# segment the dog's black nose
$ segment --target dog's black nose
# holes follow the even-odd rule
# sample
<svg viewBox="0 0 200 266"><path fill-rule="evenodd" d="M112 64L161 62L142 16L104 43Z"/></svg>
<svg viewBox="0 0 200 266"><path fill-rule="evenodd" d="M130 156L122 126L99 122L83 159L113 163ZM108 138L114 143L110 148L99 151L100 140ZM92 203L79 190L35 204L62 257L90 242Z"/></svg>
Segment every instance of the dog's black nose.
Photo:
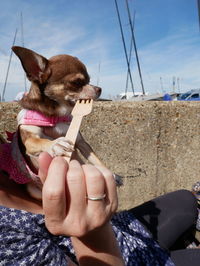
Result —
<svg viewBox="0 0 200 266"><path fill-rule="evenodd" d="M95 89L94 87L96 93L98 97L101 95L102 89L100 87L96 86L95 85Z"/></svg>

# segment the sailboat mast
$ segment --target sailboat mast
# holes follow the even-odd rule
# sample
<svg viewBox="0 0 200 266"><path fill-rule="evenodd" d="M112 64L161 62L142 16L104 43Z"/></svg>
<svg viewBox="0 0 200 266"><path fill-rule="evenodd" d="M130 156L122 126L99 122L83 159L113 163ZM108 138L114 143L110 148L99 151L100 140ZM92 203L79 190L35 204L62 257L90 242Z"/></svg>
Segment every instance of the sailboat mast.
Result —
<svg viewBox="0 0 200 266"><path fill-rule="evenodd" d="M118 3L117 5L117 0L115 0L115 4L118 18L120 29L122 39L125 55L127 64L128 70L129 75L132 89L134 95L134 87L131 73L129 59L128 60L128 55L126 47L125 40L123 32L121 20L119 12Z"/></svg>
<svg viewBox="0 0 200 266"><path fill-rule="evenodd" d="M133 47L133 41L131 37L130 49L129 52L129 66L131 62L132 49ZM128 88L129 78L129 74L127 70L126 86L126 88L125 95L126 95ZM135 17L135 13L134 11L133 21L133 25L134 25Z"/></svg>
<svg viewBox="0 0 200 266"><path fill-rule="evenodd" d="M100 77L101 63L102 62L99 62L98 69L97 83L97 86L99 86Z"/></svg>
<svg viewBox="0 0 200 266"><path fill-rule="evenodd" d="M161 91L164 93L163 83L162 78L161 76L160 79Z"/></svg>
<svg viewBox="0 0 200 266"><path fill-rule="evenodd" d="M132 23L130 11L129 7L128 0L126 0L127 11L128 13L129 21L131 29L133 43L135 51L136 59L138 67L139 74L141 83L142 90L143 96L145 93L143 82L142 75L140 66L138 54L136 44L134 33L133 25Z"/></svg>
<svg viewBox="0 0 200 266"><path fill-rule="evenodd" d="M2 97L2 101L5 101L5 94L7 82L9 72L12 56L13 52L11 48L11 50L8 66L6 76L3 90ZM19 30L16 29L13 41L13 45L11 46L14 46L17 34L17 31Z"/></svg>
<svg viewBox="0 0 200 266"><path fill-rule="evenodd" d="M21 39L22 47L24 47L24 36L23 21L23 15L21 11L20 21L21 19ZM26 76L25 72L24 74L24 79L25 93L27 91Z"/></svg>
<svg viewBox="0 0 200 266"><path fill-rule="evenodd" d="M199 25L199 31L200 29L200 0L197 0L197 5L198 11Z"/></svg>

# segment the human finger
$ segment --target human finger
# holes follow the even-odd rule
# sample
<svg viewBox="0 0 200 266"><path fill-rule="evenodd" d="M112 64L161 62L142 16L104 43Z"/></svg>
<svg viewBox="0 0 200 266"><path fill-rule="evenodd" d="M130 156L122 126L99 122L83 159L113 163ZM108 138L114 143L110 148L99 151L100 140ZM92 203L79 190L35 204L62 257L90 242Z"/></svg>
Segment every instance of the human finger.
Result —
<svg viewBox="0 0 200 266"><path fill-rule="evenodd" d="M85 211L86 203L85 196L86 198L86 193L85 178L83 170L80 164L77 160L71 160L69 164L69 167L66 180L68 193L69 196L70 206L69 212L72 212L75 216L75 213L79 215L80 217Z"/></svg>
<svg viewBox="0 0 200 266"><path fill-rule="evenodd" d="M117 210L118 204L118 200L116 184L115 180L113 176L113 174L110 170L103 166L96 166L97 169L101 172L104 177L105 183L105 192L107 196L107 200L109 207L112 212L115 212Z"/></svg>
<svg viewBox="0 0 200 266"><path fill-rule="evenodd" d="M60 233L58 229L60 225L63 221L66 215L66 189L65 191L66 183L66 177L68 166L65 160L61 157L54 157L49 167L47 176L43 186L43 210L44 208L46 226L50 232L55 234Z"/></svg>
<svg viewBox="0 0 200 266"><path fill-rule="evenodd" d="M48 173L48 169L50 164L52 160L52 158L49 153L45 152L42 152L39 156L38 163L39 161L39 170L38 174L42 183L44 183L44 182L46 178Z"/></svg>
<svg viewBox="0 0 200 266"><path fill-rule="evenodd" d="M90 205L92 209L91 208L92 211L96 209L94 208L104 208L104 204L105 198L107 196L105 193L105 183L104 178L102 174L95 166L91 165L87 164L89 165L83 165L83 169L85 174L86 186L87 193L88 205Z"/></svg>

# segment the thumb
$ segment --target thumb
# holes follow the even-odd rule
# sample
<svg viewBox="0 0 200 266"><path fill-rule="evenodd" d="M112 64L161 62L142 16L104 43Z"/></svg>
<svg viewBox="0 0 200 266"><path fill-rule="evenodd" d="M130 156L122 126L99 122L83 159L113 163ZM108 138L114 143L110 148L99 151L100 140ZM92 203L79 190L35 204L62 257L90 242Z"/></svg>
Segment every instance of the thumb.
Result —
<svg viewBox="0 0 200 266"><path fill-rule="evenodd" d="M42 152L39 156L39 170L38 174L42 183L44 183L48 173L48 169L50 165L53 158L51 157L49 153L46 152Z"/></svg>

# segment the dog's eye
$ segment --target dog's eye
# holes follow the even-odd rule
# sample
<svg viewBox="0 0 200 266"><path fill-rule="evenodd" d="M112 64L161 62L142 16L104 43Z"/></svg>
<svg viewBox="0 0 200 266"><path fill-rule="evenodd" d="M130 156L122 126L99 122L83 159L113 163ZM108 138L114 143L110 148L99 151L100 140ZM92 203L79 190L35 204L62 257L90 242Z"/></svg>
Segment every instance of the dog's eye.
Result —
<svg viewBox="0 0 200 266"><path fill-rule="evenodd" d="M75 80L74 80L71 82L72 86L78 87L82 87L87 84L85 82L83 79L77 79Z"/></svg>

